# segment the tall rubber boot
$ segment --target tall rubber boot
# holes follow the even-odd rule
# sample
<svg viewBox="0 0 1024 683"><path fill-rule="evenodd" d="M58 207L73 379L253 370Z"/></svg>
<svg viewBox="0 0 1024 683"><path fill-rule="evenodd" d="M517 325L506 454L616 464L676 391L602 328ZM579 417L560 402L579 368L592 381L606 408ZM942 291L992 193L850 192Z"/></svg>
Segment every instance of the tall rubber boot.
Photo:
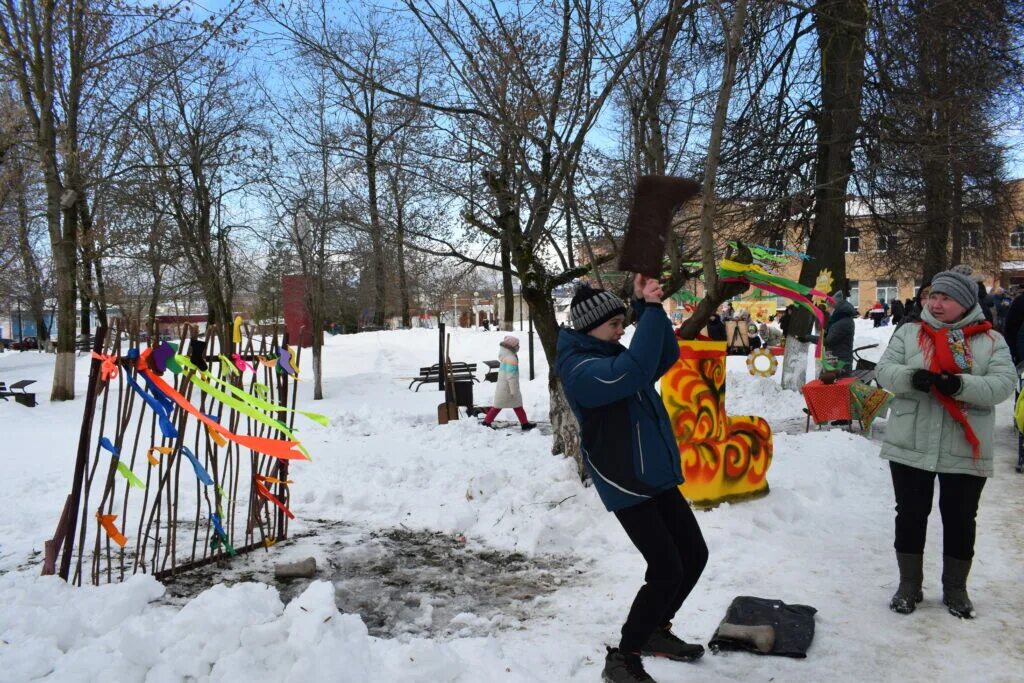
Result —
<svg viewBox="0 0 1024 683"><path fill-rule="evenodd" d="M900 582L897 590L890 601L890 610L902 614L909 614L915 611L917 604L923 600L922 586L923 582L923 554L896 553L900 576Z"/></svg>
<svg viewBox="0 0 1024 683"><path fill-rule="evenodd" d="M962 619L970 619L977 616L966 589L966 583L973 561L955 558L947 555L944 559L942 578L943 590L943 603L947 606L950 613Z"/></svg>

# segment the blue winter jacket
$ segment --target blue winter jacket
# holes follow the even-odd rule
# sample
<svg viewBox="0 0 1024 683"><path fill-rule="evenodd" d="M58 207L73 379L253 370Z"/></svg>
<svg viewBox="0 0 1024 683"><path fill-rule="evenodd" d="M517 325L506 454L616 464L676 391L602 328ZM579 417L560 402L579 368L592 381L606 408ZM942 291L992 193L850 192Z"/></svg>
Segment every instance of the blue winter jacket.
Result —
<svg viewBox="0 0 1024 683"><path fill-rule="evenodd" d="M669 319L661 306L634 300L633 305L639 314L635 332L629 349L618 343L605 342L578 331L564 328L559 333L556 368L570 406L580 426L582 457L605 508L612 511L635 505L683 482L679 452L668 415L654 384L679 358L679 348Z"/></svg>

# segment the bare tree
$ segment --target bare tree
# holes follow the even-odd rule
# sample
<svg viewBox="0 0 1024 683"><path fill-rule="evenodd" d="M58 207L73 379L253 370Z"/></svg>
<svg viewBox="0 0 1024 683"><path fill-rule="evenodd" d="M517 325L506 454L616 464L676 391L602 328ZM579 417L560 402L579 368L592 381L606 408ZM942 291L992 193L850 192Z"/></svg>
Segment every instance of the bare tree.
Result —
<svg viewBox="0 0 1024 683"><path fill-rule="evenodd" d="M873 3L870 70L865 111L866 128L863 170L857 175L864 195L869 198L877 233L889 246L881 256L891 265L915 266L925 279L970 255L997 255L1006 241L1004 215L1007 211L1005 149L998 140L1000 128L1020 120L1020 93L1024 78L1018 39L1024 23L1024 7L1018 2L979 0L953 5L932 0L909 0L895 3Z"/></svg>
<svg viewBox="0 0 1024 683"><path fill-rule="evenodd" d="M134 122L143 145L137 146L135 165L152 175L155 190L167 201L166 207L178 233L174 237L191 272L205 295L211 325L224 325L232 320L234 290L231 245L232 224L227 198L243 191L265 176L269 151L258 119L259 101L239 66L240 55L237 44L212 44L186 60L182 52L192 47L170 39L149 54L149 68L160 77L161 84L139 108Z"/></svg>

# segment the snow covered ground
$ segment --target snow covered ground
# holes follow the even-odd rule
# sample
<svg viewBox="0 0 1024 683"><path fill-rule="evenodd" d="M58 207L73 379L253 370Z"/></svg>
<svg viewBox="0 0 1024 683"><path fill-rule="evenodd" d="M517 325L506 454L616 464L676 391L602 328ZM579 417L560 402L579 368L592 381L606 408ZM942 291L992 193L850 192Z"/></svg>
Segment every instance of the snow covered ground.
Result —
<svg viewBox="0 0 1024 683"><path fill-rule="evenodd" d="M53 405L47 401L53 357L36 353L0 354L0 380L36 379L41 405L33 409L0 401L6 497L0 522L0 681L459 681L596 681L643 573L643 563L614 518L603 510L594 491L578 483L572 463L549 454L550 438L541 432L490 431L465 418L443 427L436 424L437 391L408 391L408 376L436 359L436 331L416 330L333 337L326 342L324 402L313 405L309 382L300 383L300 403L332 417L329 429L306 424L300 432L314 459L294 466L292 542L237 560L229 571L197 574L190 584L166 587L145 576L98 588L69 588L57 579L38 577L41 544L52 533L70 484L83 401ZM776 429L770 496L697 514L712 555L705 574L676 619L675 631L687 640L707 642L734 596L753 595L816 606L817 634L806 661L741 654L708 655L694 665L648 659L647 669L658 681L1024 681L1024 534L1024 475L1015 474L1016 442L1008 402L999 408L997 472L982 496L975 567L969 585L980 617L961 623L940 605L941 528L936 509L929 534L924 604L909 618L891 613L886 604L897 583L892 543L893 499L886 464L877 457L879 441L837 430L803 433L803 400L771 379L750 377L741 358L729 358L728 401L730 413L763 415ZM473 362L495 358L502 333L458 330L453 333L453 358ZM276 586L271 578L275 561L316 555L320 580ZM537 380L522 382L527 412L535 420L547 418L546 364L537 344ZM856 345L886 342L892 330L858 321ZM478 384L477 403L489 402L494 384ZM79 360L79 387L84 387L88 363ZM528 366L523 333L522 367ZM882 347L864 355L877 360Z"/></svg>

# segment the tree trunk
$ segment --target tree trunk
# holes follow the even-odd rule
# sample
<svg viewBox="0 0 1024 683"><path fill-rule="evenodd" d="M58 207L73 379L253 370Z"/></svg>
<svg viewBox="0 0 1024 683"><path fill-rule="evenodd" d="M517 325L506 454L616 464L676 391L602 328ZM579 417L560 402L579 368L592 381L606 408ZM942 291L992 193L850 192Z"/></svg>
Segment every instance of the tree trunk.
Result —
<svg viewBox="0 0 1024 683"><path fill-rule="evenodd" d="M375 146L372 128L372 122L367 121L366 126L366 137L365 141L366 149L364 160L366 172L370 223L370 234L373 253L374 293L374 315L373 324L378 327L383 327L385 321L386 299L386 266L382 223L380 218L377 182L377 170Z"/></svg>
<svg viewBox="0 0 1024 683"><path fill-rule="evenodd" d="M864 76L864 56L868 4L862 0L819 0L815 14L820 70L821 109L817 119L817 151L814 219L810 232L807 252L811 259L803 261L799 281L813 287L821 270L829 269L837 286L842 287L846 280L845 238L846 234L846 202L848 181L853 169L852 155L860 120L861 98ZM793 335L809 334L812 323L811 315L801 309L791 323Z"/></svg>
<svg viewBox="0 0 1024 683"><path fill-rule="evenodd" d="M396 246L397 252L398 280L402 325L406 329L411 328L411 304L409 287L405 261L404 242L405 238L404 213L404 202L400 199L397 181L394 188L396 211L397 242Z"/></svg>
<svg viewBox="0 0 1024 683"><path fill-rule="evenodd" d="M16 190L17 228L17 241L27 290L29 310L36 327L36 334L39 341L43 342L49 339L49 334L46 326L44 313L45 299L42 289L42 278L37 259L32 247L30 237L30 219L27 199L24 169L19 164L16 170L20 178Z"/></svg>
<svg viewBox="0 0 1024 683"><path fill-rule="evenodd" d="M810 258L802 262L799 283L813 287L822 269L830 270L837 289L846 283L846 202L848 181L853 169L852 155L860 120L861 98L864 76L864 59L868 4L862 0L818 0L815 16L819 52L821 104L817 119L816 177L814 219L810 230L807 251ZM806 374L805 346L787 341L784 362L783 387L798 390ZM790 331L793 336L809 335L813 322L812 314L798 308L790 323Z"/></svg>
<svg viewBox="0 0 1024 683"><path fill-rule="evenodd" d="M720 158L722 139L735 78L736 68L741 48L741 40L746 20L747 0L737 0L730 23L721 85L718 93L704 170L703 199L700 224L702 261L705 287L704 297L692 315L681 326L679 336L685 339L694 339L711 316L725 300L746 290L748 286L735 283L720 283L717 272L715 233L716 205L715 198L717 171ZM747 251L744 257L751 257Z"/></svg>
<svg viewBox="0 0 1024 683"><path fill-rule="evenodd" d="M783 361L782 386L787 389L798 390L807 382L807 372L808 344L801 342L794 337L788 336L785 340L785 352Z"/></svg>
<svg viewBox="0 0 1024 683"><path fill-rule="evenodd" d="M511 257L511 251L508 238L503 236L500 244L502 272L503 308L500 330L505 331L513 331L515 311L515 294L513 284Z"/></svg>

